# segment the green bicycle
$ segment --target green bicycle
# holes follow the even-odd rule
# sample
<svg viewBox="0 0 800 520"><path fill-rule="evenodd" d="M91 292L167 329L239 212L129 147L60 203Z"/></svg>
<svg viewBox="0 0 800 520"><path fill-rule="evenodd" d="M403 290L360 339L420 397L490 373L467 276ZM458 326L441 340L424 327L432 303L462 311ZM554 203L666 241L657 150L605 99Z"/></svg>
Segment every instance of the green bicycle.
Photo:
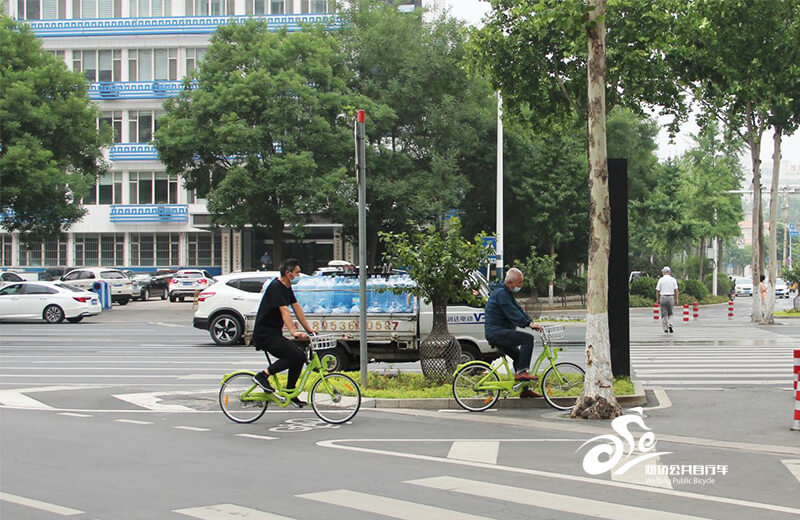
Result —
<svg viewBox="0 0 800 520"><path fill-rule="evenodd" d="M538 375L540 366L547 360L549 366L537 381L514 381L514 372L510 368L506 357L501 355L499 364L493 365L484 361L476 360L457 366L452 385L453 396L459 405L466 410L476 412L487 410L495 404L500 397L518 396L527 389L533 390L541 383L540 392L550 406L560 410L568 410L572 408L584 385L585 373L581 366L568 362L557 362L559 352L563 351L565 347L550 347L550 340L565 337L565 325L557 325L544 328L541 333L543 350L536 360L530 372ZM500 373L500 367L505 367L505 374Z"/></svg>
<svg viewBox="0 0 800 520"><path fill-rule="evenodd" d="M318 352L335 348L337 344L336 336L314 334L309 337L310 341L306 351L306 364L295 389L283 389L276 376L271 376L275 393L267 393L252 380L256 371L242 370L225 374L222 380L219 395L219 404L225 416L237 423L252 423L259 419L266 411L270 403L286 409L291 403L291 399L298 396L309 388L308 399L315 414L325 422L333 424L342 424L352 419L358 412L361 402L361 395L359 387L353 379L341 373L327 373L326 368L336 361L331 354L325 355L321 359Z"/></svg>

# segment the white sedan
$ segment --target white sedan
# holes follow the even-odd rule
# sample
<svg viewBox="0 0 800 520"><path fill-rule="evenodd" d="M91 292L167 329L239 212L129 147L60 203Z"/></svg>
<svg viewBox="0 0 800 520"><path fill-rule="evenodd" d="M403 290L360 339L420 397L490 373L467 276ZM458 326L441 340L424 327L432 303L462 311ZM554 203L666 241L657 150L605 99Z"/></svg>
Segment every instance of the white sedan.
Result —
<svg viewBox="0 0 800 520"><path fill-rule="evenodd" d="M0 288L0 319L43 319L49 323L60 323L65 319L72 323L80 322L84 317L100 314L102 309L97 294L79 289L60 282L23 282L13 283Z"/></svg>

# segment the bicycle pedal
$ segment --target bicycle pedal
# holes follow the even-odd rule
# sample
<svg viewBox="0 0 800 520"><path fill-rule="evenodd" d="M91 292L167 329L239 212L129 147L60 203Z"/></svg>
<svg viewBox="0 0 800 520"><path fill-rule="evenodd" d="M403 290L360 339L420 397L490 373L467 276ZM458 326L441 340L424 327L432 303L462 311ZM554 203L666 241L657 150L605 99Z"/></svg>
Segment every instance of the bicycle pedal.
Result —
<svg viewBox="0 0 800 520"><path fill-rule="evenodd" d="M512 392L516 392L518 391L525 386L526 386L526 383L518 383L512 387Z"/></svg>

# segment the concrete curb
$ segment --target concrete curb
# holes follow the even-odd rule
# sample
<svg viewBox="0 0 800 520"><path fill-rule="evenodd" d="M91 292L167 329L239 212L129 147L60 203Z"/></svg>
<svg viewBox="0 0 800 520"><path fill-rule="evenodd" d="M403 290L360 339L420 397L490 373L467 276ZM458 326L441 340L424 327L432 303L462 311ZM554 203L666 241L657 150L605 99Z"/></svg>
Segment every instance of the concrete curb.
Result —
<svg viewBox="0 0 800 520"><path fill-rule="evenodd" d="M385 408L435 410L449 409L458 410L462 409L453 398L426 398L404 399L370 398L365 396L362 400L361 408ZM525 399L515 398L499 399L494 408L513 409L546 409L550 408L546 401L542 398ZM644 405L646 401L645 390L641 384L634 382L634 394L616 397L620 406L626 408ZM569 404L570 399L559 399L565 404Z"/></svg>

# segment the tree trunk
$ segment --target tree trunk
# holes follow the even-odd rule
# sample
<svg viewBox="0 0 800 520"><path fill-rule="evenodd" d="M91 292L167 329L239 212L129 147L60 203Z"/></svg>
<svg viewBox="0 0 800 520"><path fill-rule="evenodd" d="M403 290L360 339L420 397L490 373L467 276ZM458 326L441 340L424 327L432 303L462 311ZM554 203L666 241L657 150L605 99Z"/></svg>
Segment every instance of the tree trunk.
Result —
<svg viewBox="0 0 800 520"><path fill-rule="evenodd" d="M778 125L774 125L774 147L772 181L770 192L769 229L769 267L767 289L766 309L762 321L763 324L774 324L775 296L775 283L777 276L777 267L778 263L777 254L777 243L778 194L781 155L782 127Z"/></svg>
<svg viewBox="0 0 800 520"><path fill-rule="evenodd" d="M607 295L608 289L608 270L610 243L610 215L606 136L606 118L605 95L606 81L605 16L606 0L589 0L589 6L595 8L589 11L588 43L588 145L590 208L590 236L588 266L586 333L586 377L583 391L569 417L608 419L622 415L613 390L613 378L611 369Z"/></svg>
<svg viewBox="0 0 800 520"><path fill-rule="evenodd" d="M760 294L760 275L763 270L762 262L763 256L762 252L763 238L761 233L763 224L762 215L760 165L761 127L756 125L753 106L748 102L747 110L748 144L750 149L753 178L752 186L753 190L752 236L752 259L751 263L753 283L753 296L751 318L751 322L760 322L762 317L762 308Z"/></svg>
<svg viewBox="0 0 800 520"><path fill-rule="evenodd" d="M450 381L454 373L456 367L461 361L461 349L459 341L449 333L447 321L447 299L438 298L434 297L432 301L433 313L433 320L431 333L419 344L420 364L425 377L436 382Z"/></svg>
<svg viewBox="0 0 800 520"><path fill-rule="evenodd" d="M700 240L698 253L699 263L699 279L702 284L703 278L704 265L705 255L705 251L704 249L705 241L702 237Z"/></svg>

